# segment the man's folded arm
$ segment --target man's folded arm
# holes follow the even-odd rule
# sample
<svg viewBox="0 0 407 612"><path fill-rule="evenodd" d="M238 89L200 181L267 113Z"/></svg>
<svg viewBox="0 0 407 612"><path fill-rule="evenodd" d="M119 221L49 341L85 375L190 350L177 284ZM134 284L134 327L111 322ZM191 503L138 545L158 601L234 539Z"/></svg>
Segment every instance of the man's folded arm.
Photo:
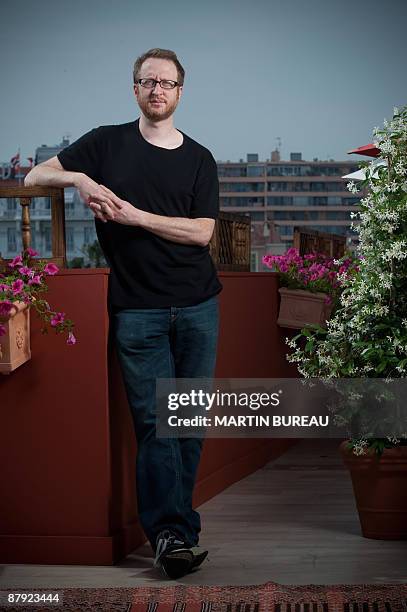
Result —
<svg viewBox="0 0 407 612"><path fill-rule="evenodd" d="M187 244L195 244L201 246L207 246L212 236L215 224L215 220L211 218L198 218L170 217L154 214L139 210L137 217L136 225L170 241Z"/></svg>
<svg viewBox="0 0 407 612"><path fill-rule="evenodd" d="M24 185L27 187L41 186L64 187L76 187L82 173L78 172L73 172L65 170L56 156L35 166L26 176L24 180Z"/></svg>
<svg viewBox="0 0 407 612"><path fill-rule="evenodd" d="M100 211L94 209L90 204L91 200L106 204L109 208L108 215L112 215L111 209L120 208L120 205L114 204L110 197L106 195L95 181L82 172L65 170L56 155L48 160L34 167L26 176L23 183L27 187L41 186L58 187L64 188L67 187L74 187L78 189L82 199L89 208L91 208L97 218L104 222L108 222L106 218Z"/></svg>

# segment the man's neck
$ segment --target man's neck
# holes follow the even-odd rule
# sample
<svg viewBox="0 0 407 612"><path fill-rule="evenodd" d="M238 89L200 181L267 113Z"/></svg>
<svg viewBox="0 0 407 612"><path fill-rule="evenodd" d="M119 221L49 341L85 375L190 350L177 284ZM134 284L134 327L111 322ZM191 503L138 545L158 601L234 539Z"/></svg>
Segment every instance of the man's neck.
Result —
<svg viewBox="0 0 407 612"><path fill-rule="evenodd" d="M161 143L165 144L173 140L178 133L173 124L173 118L172 116L165 120L157 122L152 122L141 113L139 123L139 128L142 135L146 140L156 143Z"/></svg>

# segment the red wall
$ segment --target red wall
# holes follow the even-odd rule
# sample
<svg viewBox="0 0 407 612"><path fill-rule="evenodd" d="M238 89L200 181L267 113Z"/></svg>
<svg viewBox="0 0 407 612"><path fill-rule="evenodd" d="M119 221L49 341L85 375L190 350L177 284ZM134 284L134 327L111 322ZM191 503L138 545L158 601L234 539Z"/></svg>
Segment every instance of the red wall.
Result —
<svg viewBox="0 0 407 612"><path fill-rule="evenodd" d="M0 460L1 464L0 563L91 564L110 564L126 555L145 539L137 520L134 479L135 439L116 354L109 342L107 304L108 269L86 270L64 270L49 279L50 291L46 298L54 309L64 311L75 321L78 343L73 346L66 345L65 337L52 331L44 337L40 332L41 324L35 313L31 313L31 341L32 359L7 376L0 376ZM225 289L220 294L221 326L216 377L266 378L295 376L295 370L285 362L284 331L277 327L277 277L270 273L224 273L219 275ZM196 505L203 502L281 453L295 440L241 439L206 439L195 494Z"/></svg>

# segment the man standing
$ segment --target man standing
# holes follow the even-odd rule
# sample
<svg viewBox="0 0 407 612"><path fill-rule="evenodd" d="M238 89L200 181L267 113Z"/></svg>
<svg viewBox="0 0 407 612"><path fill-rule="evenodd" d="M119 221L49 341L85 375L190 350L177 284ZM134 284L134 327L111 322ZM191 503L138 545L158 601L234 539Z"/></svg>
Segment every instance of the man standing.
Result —
<svg viewBox="0 0 407 612"><path fill-rule="evenodd" d="M94 214L97 236L110 268L108 301L112 330L137 439L136 481L139 520L156 554L155 565L171 578L180 577L200 565L208 553L197 547L201 528L199 513L192 509L192 495L202 447L202 438L161 439L156 437L155 416L156 378L210 378L214 375L218 329L218 294L222 289L209 253L208 244L212 235L219 208L219 188L216 163L210 151L173 126L173 115L182 93L185 72L173 51L155 48L148 51L137 59L134 66L134 91L141 113L139 119L126 124L101 126L90 131L53 158L35 167L26 177L25 185L75 186Z"/></svg>

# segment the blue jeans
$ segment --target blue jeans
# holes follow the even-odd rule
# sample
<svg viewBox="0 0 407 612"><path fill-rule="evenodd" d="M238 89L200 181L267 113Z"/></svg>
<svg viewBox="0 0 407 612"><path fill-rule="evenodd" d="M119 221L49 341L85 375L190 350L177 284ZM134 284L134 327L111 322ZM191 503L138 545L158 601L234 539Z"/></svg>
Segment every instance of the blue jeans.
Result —
<svg viewBox="0 0 407 612"><path fill-rule="evenodd" d="M153 309L121 309L112 311L113 336L122 373L137 440L136 485L139 520L154 550L156 546L156 538L161 530L170 529L192 546L198 543L201 526L199 513L192 508L192 496L203 443L202 438L183 438L165 439L156 437L155 411L156 407L156 378L210 378L214 376L218 333L218 295L194 306Z"/></svg>

